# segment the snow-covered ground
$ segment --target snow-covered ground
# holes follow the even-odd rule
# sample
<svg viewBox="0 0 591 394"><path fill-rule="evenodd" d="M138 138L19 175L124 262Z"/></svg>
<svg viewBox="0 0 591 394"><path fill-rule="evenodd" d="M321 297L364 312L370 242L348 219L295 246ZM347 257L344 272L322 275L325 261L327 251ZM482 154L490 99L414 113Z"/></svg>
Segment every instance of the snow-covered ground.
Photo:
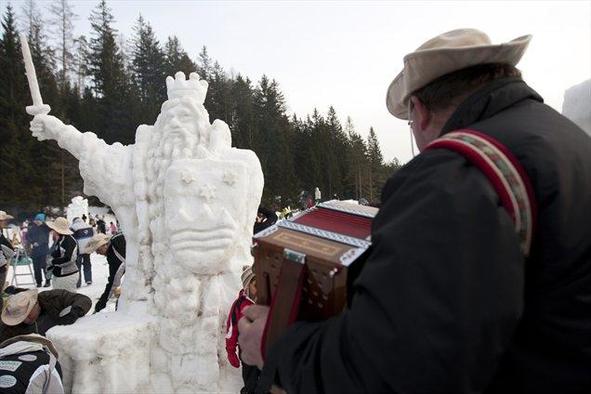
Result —
<svg viewBox="0 0 591 394"><path fill-rule="evenodd" d="M92 275L93 283L90 285L86 285L82 280L82 285L76 292L87 295L93 302L93 306L89 314L94 311L94 305L104 291L108 276L108 267L106 257L95 253L91 254ZM30 276L22 276L18 276L19 287L28 288L34 288L34 278ZM111 311L115 309L115 300L111 299L103 311ZM28 270L26 266L17 266L17 272L20 274L27 274ZM11 266L8 271L7 281L12 285L13 269ZM44 291L52 289L52 287L43 287L38 289L40 291ZM26 285L20 285L20 283L25 283L30 283ZM32 264L30 269L33 270Z"/></svg>

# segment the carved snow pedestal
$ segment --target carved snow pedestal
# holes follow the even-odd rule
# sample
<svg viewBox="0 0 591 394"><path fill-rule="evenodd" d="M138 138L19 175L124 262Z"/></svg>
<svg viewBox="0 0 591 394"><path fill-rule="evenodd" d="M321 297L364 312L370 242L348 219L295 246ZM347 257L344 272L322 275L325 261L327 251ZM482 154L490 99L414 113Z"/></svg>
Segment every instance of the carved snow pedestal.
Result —
<svg viewBox="0 0 591 394"><path fill-rule="evenodd" d="M32 123L33 135L41 140L52 139L79 159L85 194L94 195L113 208L127 241L126 273L118 311L84 317L72 326L55 327L47 333L59 351L67 389L74 393L99 392L107 393L238 392L240 387L240 372L229 365L225 357L224 326L228 309L240 289L240 274L243 265L251 264L250 248L253 225L263 188L263 177L259 161L254 152L232 148L230 130L225 123L217 120L210 124L208 114L203 105L208 85L193 72L187 81L183 73L176 73L175 78L167 77L168 97L154 126L140 125L136 133L136 143L130 146L108 145L91 132L83 133L51 116L37 114Z"/></svg>

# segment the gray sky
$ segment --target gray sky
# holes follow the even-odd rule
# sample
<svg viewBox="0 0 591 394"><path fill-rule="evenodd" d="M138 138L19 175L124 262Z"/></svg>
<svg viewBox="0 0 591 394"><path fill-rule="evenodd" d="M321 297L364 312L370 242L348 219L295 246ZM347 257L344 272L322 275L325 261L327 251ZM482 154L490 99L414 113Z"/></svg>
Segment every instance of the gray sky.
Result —
<svg viewBox="0 0 591 394"><path fill-rule="evenodd" d="M286 99L288 110L301 116L312 113L314 107L325 114L330 104L334 106L343 123L347 116L351 116L358 132L366 136L370 126L374 127L380 141L384 159L388 161L395 157L404 162L411 158L407 123L390 116L385 105L386 88L402 66L402 58L431 37L456 28L471 27L485 31L494 43L504 42L525 34L533 34L533 39L519 66L527 82L543 96L548 104L560 111L565 89L591 77L591 1L494 1L356 2L268 1L206 1L112 0L107 2L116 20L115 27L129 39L132 35L132 28L140 12L152 26L162 43L170 35L177 35L185 49L194 60L201 47L206 45L211 56L227 69L239 72L257 82L263 73L278 81ZM99 1L70 1L79 17L75 23L77 34L89 34L88 16ZM23 1L12 0L13 5L19 13ZM48 6L50 1L37 1L41 8Z"/></svg>

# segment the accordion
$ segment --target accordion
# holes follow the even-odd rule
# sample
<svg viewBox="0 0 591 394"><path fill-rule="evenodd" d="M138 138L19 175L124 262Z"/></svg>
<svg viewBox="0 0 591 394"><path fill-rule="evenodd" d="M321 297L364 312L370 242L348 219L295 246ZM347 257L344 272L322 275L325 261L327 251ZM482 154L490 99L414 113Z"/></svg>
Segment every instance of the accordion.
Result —
<svg viewBox="0 0 591 394"><path fill-rule="evenodd" d="M340 201L332 200L315 206L289 219L280 221L273 226L255 234L253 250L254 260L254 269L257 281L257 303L271 306L264 339L263 348L270 346L285 330L289 325L298 320L313 321L324 320L343 311L347 304L347 288L355 263L371 244L371 223L379 209Z"/></svg>

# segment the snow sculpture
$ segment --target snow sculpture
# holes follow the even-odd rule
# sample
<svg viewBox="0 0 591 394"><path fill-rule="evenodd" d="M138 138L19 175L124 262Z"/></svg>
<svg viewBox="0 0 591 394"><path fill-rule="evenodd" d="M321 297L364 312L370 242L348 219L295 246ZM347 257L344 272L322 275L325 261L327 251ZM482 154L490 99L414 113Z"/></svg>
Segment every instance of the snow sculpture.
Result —
<svg viewBox="0 0 591 394"><path fill-rule="evenodd" d="M70 203L67 208L66 213L67 219L69 223L72 223L73 219L77 217L81 218L84 216L89 217L89 211L88 200L80 196L75 196L77 197L72 198Z"/></svg>
<svg viewBox="0 0 591 394"><path fill-rule="evenodd" d="M591 136L591 78L566 90L562 110L563 115L567 117L584 130L587 134Z"/></svg>
<svg viewBox="0 0 591 394"><path fill-rule="evenodd" d="M95 195L111 207L119 220L127 241L126 276L119 312L107 316L99 314L80 320L80 325L52 329L49 334L69 360L65 381L74 392L212 392L237 388L223 388L229 366L224 356L223 326L227 310L240 286L241 266L251 262L250 250L252 230L262 192L263 176L259 161L252 151L231 148L231 132L224 122L216 120L211 125L204 104L208 84L192 72L188 79L180 72L166 79L168 96L154 125L139 125L134 145L107 144L91 132L82 133L54 117L32 110L27 112L35 115L30 128L38 140L52 139L78 159L86 195ZM121 335L136 335L135 345L126 344L116 347ZM150 355L149 360L142 356L130 357L129 352ZM126 372L109 365L110 360Z"/></svg>

